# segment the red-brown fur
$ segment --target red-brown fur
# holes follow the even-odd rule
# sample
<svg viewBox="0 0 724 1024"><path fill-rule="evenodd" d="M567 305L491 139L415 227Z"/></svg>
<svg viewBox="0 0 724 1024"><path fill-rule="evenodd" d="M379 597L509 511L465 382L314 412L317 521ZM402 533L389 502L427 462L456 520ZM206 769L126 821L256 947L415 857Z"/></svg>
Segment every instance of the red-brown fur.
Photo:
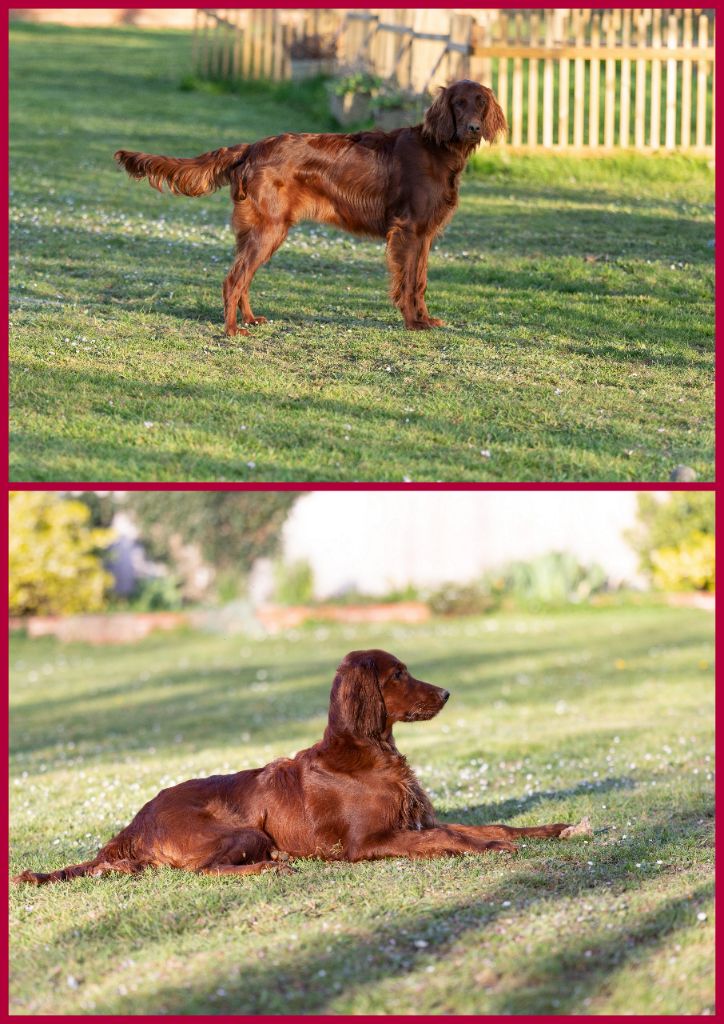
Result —
<svg viewBox="0 0 724 1024"><path fill-rule="evenodd" d="M25 870L13 880L37 884L116 872L135 873L147 867L167 866L211 874L251 874L286 867L288 857L354 861L392 857L434 857L491 850L515 852L514 838L521 836L549 838L558 836L566 824L521 828L498 825L476 826L438 823L430 801L391 736L395 722L431 719L441 710L450 693L412 677L400 660L381 650L349 652L339 667L331 690L328 725L320 742L290 758L282 758L264 767L223 776L191 780L162 791L141 809L131 823L89 861L44 874Z"/></svg>
<svg viewBox="0 0 724 1024"><path fill-rule="evenodd" d="M291 226L305 219L327 223L351 232L386 239L392 301L400 310L408 329L427 329L443 323L429 315L425 301L428 255L432 241L451 218L457 206L459 178L468 158L483 139L492 142L508 128L502 111L491 89L466 79L441 90L420 125L386 132L376 130L349 134L285 134L210 152L189 160L120 150L114 156L133 178L145 178L160 191L165 182L173 193L194 196L206 194L229 182L234 206L232 218L237 254L223 287L226 333L250 333L237 325L237 306L246 325L264 322L265 318L253 316L248 293L254 274L282 244Z"/></svg>

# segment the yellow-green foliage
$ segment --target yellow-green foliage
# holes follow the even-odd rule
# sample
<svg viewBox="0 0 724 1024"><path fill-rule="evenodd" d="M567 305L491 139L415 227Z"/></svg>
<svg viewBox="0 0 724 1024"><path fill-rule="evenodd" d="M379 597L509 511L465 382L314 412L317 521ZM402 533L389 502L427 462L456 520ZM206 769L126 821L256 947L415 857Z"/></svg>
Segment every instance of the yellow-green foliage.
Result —
<svg viewBox="0 0 724 1024"><path fill-rule="evenodd" d="M654 582L660 588L668 591L697 590L713 591L715 586L715 540L713 535L697 531L676 547L662 547L651 552Z"/></svg>
<svg viewBox="0 0 724 1024"><path fill-rule="evenodd" d="M15 615L56 614L97 611L103 608L106 591L113 578L103 568L99 552L113 540L112 530L94 528L89 524L90 514L88 507L80 501L59 498L53 494L37 492L12 492L10 497L9 564L9 612Z"/></svg>

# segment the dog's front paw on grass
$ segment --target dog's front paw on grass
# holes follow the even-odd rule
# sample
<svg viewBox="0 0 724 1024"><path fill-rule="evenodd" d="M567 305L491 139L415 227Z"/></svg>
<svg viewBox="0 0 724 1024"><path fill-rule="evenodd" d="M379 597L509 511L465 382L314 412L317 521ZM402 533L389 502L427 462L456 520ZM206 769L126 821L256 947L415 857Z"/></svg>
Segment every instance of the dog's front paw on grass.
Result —
<svg viewBox="0 0 724 1024"><path fill-rule="evenodd" d="M593 835L593 831L589 817L584 817L578 824L569 826L562 831L559 836L560 839L566 839L582 837L586 836L589 837Z"/></svg>

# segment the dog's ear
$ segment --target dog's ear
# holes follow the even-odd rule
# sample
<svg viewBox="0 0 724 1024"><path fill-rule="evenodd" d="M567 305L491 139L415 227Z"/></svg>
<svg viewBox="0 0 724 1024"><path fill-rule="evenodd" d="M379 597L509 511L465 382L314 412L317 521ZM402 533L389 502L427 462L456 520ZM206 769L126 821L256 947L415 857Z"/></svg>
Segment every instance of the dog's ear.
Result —
<svg viewBox="0 0 724 1024"><path fill-rule="evenodd" d="M337 671L330 696L329 725L332 731L369 739L379 737L386 725L386 711L378 680L377 666L373 655L363 652L355 652L344 659Z"/></svg>
<svg viewBox="0 0 724 1024"><path fill-rule="evenodd" d="M426 110L423 123L423 133L433 140L437 145L444 146L453 141L455 126L449 99L449 92L447 88L442 87L431 106Z"/></svg>
<svg viewBox="0 0 724 1024"><path fill-rule="evenodd" d="M500 134L507 134L508 128L507 122L502 109L498 103L494 93L490 89L483 87L485 91L486 107L482 125L482 135L485 140L492 143L495 142Z"/></svg>

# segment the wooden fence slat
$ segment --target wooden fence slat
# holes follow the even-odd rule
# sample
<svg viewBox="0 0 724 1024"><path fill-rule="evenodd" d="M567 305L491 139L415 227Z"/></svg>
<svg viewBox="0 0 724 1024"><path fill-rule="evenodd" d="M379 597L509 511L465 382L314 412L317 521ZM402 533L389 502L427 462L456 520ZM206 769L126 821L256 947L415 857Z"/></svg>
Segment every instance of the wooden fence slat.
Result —
<svg viewBox="0 0 724 1024"><path fill-rule="evenodd" d="M666 100L665 123L665 149L674 150L676 143L676 111L677 89L677 60L669 59L666 64ZM669 50L675 50L677 43L678 27L676 14L671 13L668 19L668 36L667 43Z"/></svg>
<svg viewBox="0 0 724 1024"><path fill-rule="evenodd" d="M564 149L568 147L569 141L569 118L570 84L569 76L570 68L570 61L564 58L559 61L559 99L558 122L558 147ZM562 33L565 32L565 41L568 42L568 19L569 11L564 11L565 18L562 23ZM563 42L560 38L557 42Z"/></svg>
<svg viewBox="0 0 724 1024"><path fill-rule="evenodd" d="M596 56L590 62L589 107L589 131L588 146L595 149L599 143L600 99L599 93L600 75L600 59ZM599 49L600 31L600 21L596 11L593 15L591 33L591 44L594 49Z"/></svg>
<svg viewBox="0 0 724 1024"><path fill-rule="evenodd" d="M604 128L604 147L613 149L614 143L616 69L616 60L607 57L605 64ZM609 50L614 48L616 31L615 14L621 12L607 12L604 16L606 39Z"/></svg>
<svg viewBox="0 0 724 1024"><path fill-rule="evenodd" d="M682 63L681 127L680 148L684 150L689 148L691 141L691 117L692 95L692 69L693 63L691 59L685 59ZM684 13L683 38L683 47L689 51L692 46L692 11L688 8Z"/></svg>
<svg viewBox="0 0 724 1024"><path fill-rule="evenodd" d="M521 147L522 141L523 117L523 77L522 58L518 56L513 58L513 76L512 99L513 120L512 125L512 145ZM515 13L515 40L520 41L522 30L522 17L521 13Z"/></svg>
<svg viewBox="0 0 724 1024"><path fill-rule="evenodd" d="M646 96L646 62L642 59L637 59L636 64L635 124L634 142L635 148L642 149L645 144L645 118ZM637 41L641 43L646 42L646 17L644 11L639 11L637 21Z"/></svg>
<svg viewBox="0 0 724 1024"><path fill-rule="evenodd" d="M505 114L509 117L508 90L508 57L499 58L498 67L497 96ZM499 25L502 42L507 44L508 40L508 24L507 15L502 10Z"/></svg>
<svg viewBox="0 0 724 1024"><path fill-rule="evenodd" d="M543 81L543 146L549 149L553 144L553 119L554 115L553 104L553 60L549 57L544 60ZM547 47L552 47L553 41L553 19L554 13L551 9L545 12L545 43Z"/></svg>
<svg viewBox="0 0 724 1024"><path fill-rule="evenodd" d="M661 107L661 62L658 58L652 61L651 78L651 104L650 127L650 144L653 149L658 149L660 145ZM661 46L661 10L655 9L652 16L652 45L655 50L659 50Z"/></svg>
<svg viewBox="0 0 724 1024"><path fill-rule="evenodd" d="M534 148L537 144L538 124L538 59L529 59L528 110L527 141L529 146ZM530 19L530 30L531 40L534 45L538 42L538 34L539 16L535 12Z"/></svg>
<svg viewBox="0 0 724 1024"><path fill-rule="evenodd" d="M585 100L584 96L585 84L585 63L582 58L576 57L574 67L574 123L573 144L576 149L582 148L584 143L584 106ZM582 47L584 40L584 11L575 11L576 47ZM585 14L590 17L590 10Z"/></svg>
<svg viewBox="0 0 724 1024"><path fill-rule="evenodd" d="M631 63L629 59L622 59L621 66L620 106L619 129L619 145L623 148L628 148L630 140L630 115L631 81ZM631 19L631 9L625 9L622 13L622 28L621 39L622 47L628 47L630 43Z"/></svg>
<svg viewBox="0 0 724 1024"><path fill-rule="evenodd" d="M708 68L706 61L699 60L697 70L697 106L696 129L696 148L704 148L706 144L706 105ZM700 15L699 23L698 46L702 47L702 41L706 46L708 39L708 20L705 15Z"/></svg>

